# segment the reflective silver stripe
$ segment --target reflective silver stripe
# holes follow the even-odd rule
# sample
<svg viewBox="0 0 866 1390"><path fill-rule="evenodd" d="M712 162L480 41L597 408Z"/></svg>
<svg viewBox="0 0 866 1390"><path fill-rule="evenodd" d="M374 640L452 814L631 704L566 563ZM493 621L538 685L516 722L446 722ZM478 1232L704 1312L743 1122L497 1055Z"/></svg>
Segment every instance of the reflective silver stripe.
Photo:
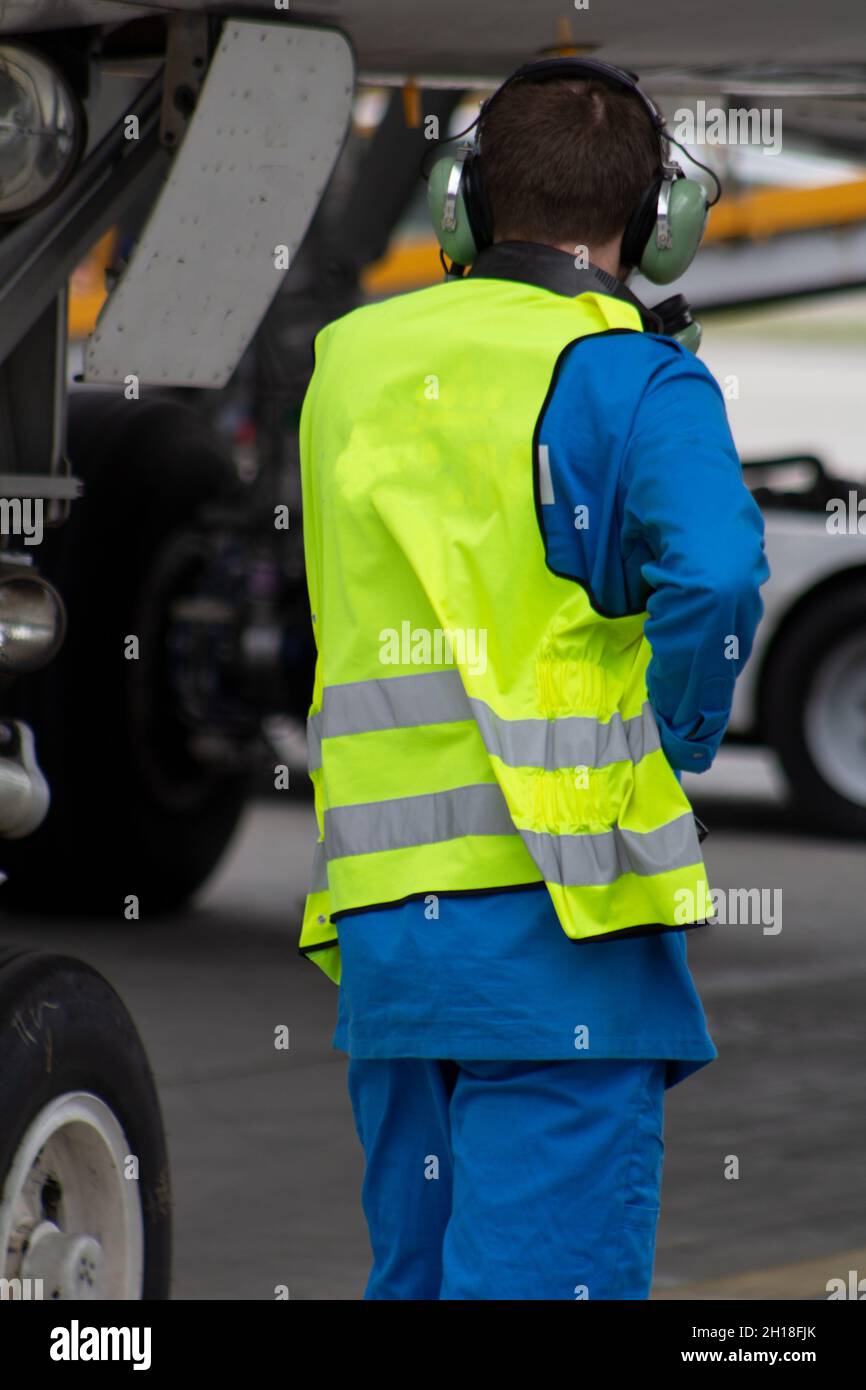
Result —
<svg viewBox="0 0 866 1390"><path fill-rule="evenodd" d="M458 671L450 669L440 672L347 683L325 687L322 710L308 719L308 765L311 772L321 765L321 739L352 734L472 719L472 715Z"/></svg>
<svg viewBox="0 0 866 1390"><path fill-rule="evenodd" d="M324 842L320 841L315 843L310 877L309 894L326 891L328 887L327 870L327 861L326 848Z"/></svg>
<svg viewBox="0 0 866 1390"><path fill-rule="evenodd" d="M552 720L525 719L507 720L497 717L487 704L479 700L471 700L471 705L488 751L500 758L505 765L540 767L550 771L578 766L600 768L623 759L635 762L660 747L658 728L649 703L645 702L641 714L625 720L616 711L609 721L601 722L589 716L567 716Z"/></svg>
<svg viewBox="0 0 866 1390"><path fill-rule="evenodd" d="M550 465L549 446L545 445L539 445L538 450L539 499L542 506L556 504Z"/></svg>
<svg viewBox="0 0 866 1390"><path fill-rule="evenodd" d="M324 840L328 859L425 845L473 835L517 835L500 787L494 783L467 786L448 791L371 803L333 808L325 812Z"/></svg>
<svg viewBox="0 0 866 1390"><path fill-rule="evenodd" d="M321 767L321 713L307 718L307 739L308 769L311 773Z"/></svg>
<svg viewBox="0 0 866 1390"><path fill-rule="evenodd" d="M497 715L485 701L467 698L458 670L451 668L446 671L335 685L324 689L322 712L307 720L311 770L321 764L321 738L476 719L487 750L511 767L530 766L551 770L581 766L598 768L621 760L637 761L660 747L658 728L649 703L645 702L640 714L624 720L617 711L607 722L588 716L567 716L557 719L506 719Z"/></svg>
<svg viewBox="0 0 866 1390"><path fill-rule="evenodd" d="M322 736L327 738L350 734L472 719L472 715L458 669L451 668L436 672L371 680L328 686L323 691Z"/></svg>
<svg viewBox="0 0 866 1390"><path fill-rule="evenodd" d="M689 812L652 831L640 832L618 828L600 833L562 835L516 830L499 784L480 784L455 789L445 792L337 808L326 811L324 836L328 860L355 855L422 846L471 835L519 835L546 882L570 886L607 885L628 873L647 876L702 862L693 814Z"/></svg>
<svg viewBox="0 0 866 1390"><path fill-rule="evenodd" d="M546 882L569 886L606 885L627 873L647 876L700 863L702 859L693 814L689 812L648 833L617 828L597 834L558 835L521 831L523 841Z"/></svg>

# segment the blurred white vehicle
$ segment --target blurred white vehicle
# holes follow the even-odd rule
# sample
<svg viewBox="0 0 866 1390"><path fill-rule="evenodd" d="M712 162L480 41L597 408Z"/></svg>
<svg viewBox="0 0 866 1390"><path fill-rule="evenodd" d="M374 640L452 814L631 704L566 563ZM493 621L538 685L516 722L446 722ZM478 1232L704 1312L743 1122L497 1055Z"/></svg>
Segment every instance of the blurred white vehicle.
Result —
<svg viewBox="0 0 866 1390"><path fill-rule="evenodd" d="M855 483L828 474L818 458L807 456L744 463L744 476L765 515L767 553L772 575L762 591L766 613L759 627L751 659L737 685L728 737L763 744L777 751L798 808L834 832L866 834L866 491Z"/></svg>

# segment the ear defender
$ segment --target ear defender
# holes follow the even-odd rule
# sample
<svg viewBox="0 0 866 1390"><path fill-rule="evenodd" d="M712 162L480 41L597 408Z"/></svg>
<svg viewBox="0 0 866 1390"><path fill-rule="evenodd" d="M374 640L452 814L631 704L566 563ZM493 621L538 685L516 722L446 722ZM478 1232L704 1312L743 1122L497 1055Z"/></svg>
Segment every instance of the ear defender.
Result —
<svg viewBox="0 0 866 1390"><path fill-rule="evenodd" d="M722 192L715 173L716 193L712 204L701 182L685 177L678 165L664 162L665 142L673 140L664 129L662 117L632 75L601 62L563 58L543 60L520 67L487 99L473 125L479 128L485 112L505 88L517 80L562 76L607 80L635 93L643 102L660 140L660 172L640 201L625 230L622 247L623 264L637 268L652 284L667 285L679 278L690 265L700 245L710 208ZM459 270L473 263L480 252L493 241L492 217L481 177L477 133L475 141L437 159L429 173L427 193L428 210L441 250Z"/></svg>
<svg viewBox="0 0 866 1390"><path fill-rule="evenodd" d="M637 267L647 280L656 285L667 285L678 279L690 265L699 247L705 230L710 202L705 189L698 181L684 177L677 166L666 166L663 175L650 186L625 231L622 246L622 260L625 265Z"/></svg>
<svg viewBox="0 0 866 1390"><path fill-rule="evenodd" d="M454 153L440 157L433 166L428 177L427 192L428 209L439 244L450 261L459 266L467 266L473 263L482 247L488 242L472 197L473 176L476 153L473 146L467 144Z"/></svg>

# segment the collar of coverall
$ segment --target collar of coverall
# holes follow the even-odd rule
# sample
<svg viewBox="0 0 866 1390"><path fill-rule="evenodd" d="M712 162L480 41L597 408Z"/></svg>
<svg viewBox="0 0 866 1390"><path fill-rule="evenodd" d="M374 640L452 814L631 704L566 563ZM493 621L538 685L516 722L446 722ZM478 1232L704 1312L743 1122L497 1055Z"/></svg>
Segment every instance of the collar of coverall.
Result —
<svg viewBox="0 0 866 1390"><path fill-rule="evenodd" d="M659 333L663 331L661 319L649 309L617 278L591 263L587 268L577 268L570 253L540 243L517 241L502 241L489 246L479 253L467 275L518 281L533 284L568 297L590 292L600 292L627 302L638 310L645 331Z"/></svg>

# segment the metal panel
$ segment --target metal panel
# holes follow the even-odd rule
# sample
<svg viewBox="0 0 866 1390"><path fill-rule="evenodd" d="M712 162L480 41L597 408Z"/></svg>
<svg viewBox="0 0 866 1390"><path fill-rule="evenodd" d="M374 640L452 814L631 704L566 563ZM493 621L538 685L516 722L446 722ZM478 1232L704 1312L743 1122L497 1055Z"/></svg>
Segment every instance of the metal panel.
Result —
<svg viewBox="0 0 866 1390"><path fill-rule="evenodd" d="M227 382L284 277L276 262L276 248L286 246L290 260L298 249L332 171L351 117L354 82L353 58L347 40L337 32L278 24L231 21L225 27L190 125L165 186L129 264L107 304L85 353L85 380L118 383L135 374L143 384L220 387Z"/></svg>
<svg viewBox="0 0 866 1390"><path fill-rule="evenodd" d="M433 6L429 0L292 0L282 16L300 11L310 23L338 23L349 34L365 73L407 74L421 81L426 74L455 75L459 86L469 76L498 77L540 51L571 45L637 71L646 79L653 73L706 73L701 85L716 85L721 73L737 72L773 83L781 74L815 78L828 91L843 77L864 84L862 0L745 0L697 4L692 0L665 0L649 8L646 0L617 0L617 4L585 3L581 6L559 0L440 0ZM126 11L132 19L143 11L137 0L108 5L98 0L0 0L0 30L104 21ZM152 0L152 7L162 12L183 11L252 15L276 8L273 0Z"/></svg>

